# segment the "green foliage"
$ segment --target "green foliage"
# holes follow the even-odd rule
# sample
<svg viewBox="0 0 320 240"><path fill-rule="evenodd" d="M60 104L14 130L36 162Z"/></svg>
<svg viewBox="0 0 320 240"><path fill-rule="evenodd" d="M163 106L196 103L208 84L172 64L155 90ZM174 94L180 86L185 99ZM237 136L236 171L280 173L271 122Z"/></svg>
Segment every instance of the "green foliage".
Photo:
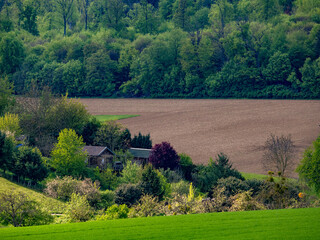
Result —
<svg viewBox="0 0 320 240"><path fill-rule="evenodd" d="M317 67L320 54L319 34L320 12L319 3L315 0L245 0L235 1L219 0L212 2L205 0L194 1L188 0L152 0L148 1L96 0L59 0L42 2L37 0L17 1L8 0L0 4L0 72L14 82L16 93L21 94L28 91L32 83L50 86L55 93L73 96L106 97L147 97L230 98L318 98L319 92Z"/></svg>
<svg viewBox="0 0 320 240"><path fill-rule="evenodd" d="M175 171L173 170L167 169L165 170L161 168L159 170L162 175L163 175L168 183L176 183L182 180L183 178L183 177L180 171L176 170Z"/></svg>
<svg viewBox="0 0 320 240"><path fill-rule="evenodd" d="M30 2L26 4L23 9L20 13L19 16L19 20L22 21L21 25L23 29L27 30L29 32L34 35L39 35L39 32L37 28L37 22L36 24L37 18L37 9L33 6L32 5L32 1L30 4Z"/></svg>
<svg viewBox="0 0 320 240"><path fill-rule="evenodd" d="M21 65L25 56L25 49L23 44L21 40L15 34L11 32L2 37L0 41L0 71L1 75L10 74L14 73Z"/></svg>
<svg viewBox="0 0 320 240"><path fill-rule="evenodd" d="M14 143L12 139L7 137L6 134L1 131L0 132L0 170L1 168L4 172L7 170L11 170L14 164Z"/></svg>
<svg viewBox="0 0 320 240"><path fill-rule="evenodd" d="M192 176L191 174L195 166L192 161L191 157L184 153L180 153L182 154L179 154L180 160L180 167L184 177L186 180L190 181L192 180Z"/></svg>
<svg viewBox="0 0 320 240"><path fill-rule="evenodd" d="M120 183L120 181L117 175L113 170L112 168L109 168L101 170L100 170L98 166L94 171L94 178L99 181L102 189L104 189L115 190L118 186Z"/></svg>
<svg viewBox="0 0 320 240"><path fill-rule="evenodd" d="M160 215L160 210L158 200L158 198L154 196L150 195L146 195L142 196L139 202L139 203L132 207L132 209L130 212L130 216L133 217L150 217Z"/></svg>
<svg viewBox="0 0 320 240"><path fill-rule="evenodd" d="M82 130L82 134L83 140L86 144L87 145L93 145L94 138L96 137L96 134L98 130L101 126L100 120L99 122L96 117L92 117L84 126Z"/></svg>
<svg viewBox="0 0 320 240"><path fill-rule="evenodd" d="M70 129L65 129L60 132L58 139L58 143L54 147L51 154L52 158L50 162L51 166L56 169L56 173L60 176L64 176L67 175L77 177L83 176L86 166L87 153L83 151L84 144L81 136L79 137L74 130Z"/></svg>
<svg viewBox="0 0 320 240"><path fill-rule="evenodd" d="M121 172L121 177L120 182L125 183L129 183L136 184L141 181L142 177L142 166L137 164L137 163L131 161L127 161L125 165L124 164L124 168Z"/></svg>
<svg viewBox="0 0 320 240"><path fill-rule="evenodd" d="M144 135L142 135L139 131L138 137L136 134L131 141L131 147L137 148L141 148L150 149L152 148L152 140L150 138L150 134Z"/></svg>
<svg viewBox="0 0 320 240"><path fill-rule="evenodd" d="M139 184L135 184L129 183L127 184L123 184L118 187L115 192L115 203L120 204L125 204L129 206L130 206L138 202L142 195L142 191L140 186Z"/></svg>
<svg viewBox="0 0 320 240"><path fill-rule="evenodd" d="M241 180L245 180L244 179L240 173L236 169L232 168L232 164L230 163L228 158L225 154L221 153L219 153L215 161L214 162L211 158L208 165L209 166L206 166L200 165L195 168L192 174L192 177L195 187L199 188L201 192L208 192L215 186L216 186L218 180L222 178L226 178L232 176Z"/></svg>
<svg viewBox="0 0 320 240"><path fill-rule="evenodd" d="M5 113L8 108L8 107L12 106L14 102L13 91L13 84L9 82L8 77L2 78L4 77L0 77L0 116L1 116Z"/></svg>
<svg viewBox="0 0 320 240"><path fill-rule="evenodd" d="M305 150L303 159L302 159L300 164L296 170L299 174L300 177L305 180L310 187L314 188L317 193L320 193L320 178L319 180L320 174L320 137L319 137L313 142L313 146Z"/></svg>
<svg viewBox="0 0 320 240"><path fill-rule="evenodd" d="M39 225L49 224L49 223L53 222L53 217L48 213L42 210L37 203L29 198L28 196L23 193L11 190L4 191L0 195L0 219L1 223L6 225L11 224L15 227Z"/></svg>
<svg viewBox="0 0 320 240"><path fill-rule="evenodd" d="M97 205L101 206L98 208L105 208L105 209L111 206L115 203L115 195L114 191L108 190L104 190L106 191L100 191L101 197L101 202Z"/></svg>
<svg viewBox="0 0 320 240"><path fill-rule="evenodd" d="M0 117L0 130L7 133L7 134L18 137L22 132L19 123L19 119L18 115L14 114L7 113L2 117Z"/></svg>
<svg viewBox="0 0 320 240"><path fill-rule="evenodd" d="M14 161L11 170L19 179L22 178L28 178L33 181L36 182L41 181L48 176L48 172L49 172L43 160L42 155L39 149L25 146L20 146L22 147L19 147L17 152L14 158Z"/></svg>
<svg viewBox="0 0 320 240"><path fill-rule="evenodd" d="M108 220L119 219L128 218L129 209L126 204L118 205L114 204L107 209L104 214L97 217L97 220L100 221Z"/></svg>
<svg viewBox="0 0 320 240"><path fill-rule="evenodd" d="M165 177L158 171L154 169L153 169L152 165L147 165L143 171L142 174L142 180L141 184L142 192L147 195L156 196L160 201L168 192L170 187L166 181Z"/></svg>
<svg viewBox="0 0 320 240"><path fill-rule="evenodd" d="M249 186L246 182L234 177L231 176L227 178L222 178L218 180L217 185L218 188L224 188L224 194L228 197L236 195L238 192L243 191L247 191L249 190Z"/></svg>
<svg viewBox="0 0 320 240"><path fill-rule="evenodd" d="M82 196L78 194L74 193L73 193L65 211L66 216L69 218L70 222L83 222L87 221L91 219L93 215L93 211L89 204L89 203L85 196Z"/></svg>
<svg viewBox="0 0 320 240"><path fill-rule="evenodd" d="M129 139L128 135L128 131L120 124L115 121L109 121L104 123L103 123L97 132L94 140L94 144L98 146L107 146L111 151L123 149L124 150L128 148L129 140L130 139L131 141L131 135Z"/></svg>
<svg viewBox="0 0 320 240"><path fill-rule="evenodd" d="M68 99L67 96L63 96L57 103L48 110L48 114L46 120L51 131L53 133L57 135L61 130L67 128L75 130L79 134L81 134L85 125L89 122L90 116L84 105L77 100L72 99Z"/></svg>
<svg viewBox="0 0 320 240"><path fill-rule="evenodd" d="M93 183L91 179L87 178L81 181L73 178L70 176L66 176L62 178L58 177L47 182L45 190L44 190L48 196L61 200L66 201L70 200L73 193L75 193L86 198L91 206L96 206L100 203L101 199L101 195L99 191L99 183L95 182Z"/></svg>

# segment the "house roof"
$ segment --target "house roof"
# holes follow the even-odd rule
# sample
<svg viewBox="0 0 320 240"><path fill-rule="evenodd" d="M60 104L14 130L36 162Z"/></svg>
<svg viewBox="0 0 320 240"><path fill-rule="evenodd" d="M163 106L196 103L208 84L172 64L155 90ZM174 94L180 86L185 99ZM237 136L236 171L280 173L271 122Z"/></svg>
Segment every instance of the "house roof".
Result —
<svg viewBox="0 0 320 240"><path fill-rule="evenodd" d="M151 153L151 149L135 148L130 148L129 151L134 157L139 158L143 158L148 159Z"/></svg>
<svg viewBox="0 0 320 240"><path fill-rule="evenodd" d="M88 155L91 156L99 156L106 152L111 153L109 154L115 155L108 147L100 146L84 146L83 149L83 151L87 151Z"/></svg>

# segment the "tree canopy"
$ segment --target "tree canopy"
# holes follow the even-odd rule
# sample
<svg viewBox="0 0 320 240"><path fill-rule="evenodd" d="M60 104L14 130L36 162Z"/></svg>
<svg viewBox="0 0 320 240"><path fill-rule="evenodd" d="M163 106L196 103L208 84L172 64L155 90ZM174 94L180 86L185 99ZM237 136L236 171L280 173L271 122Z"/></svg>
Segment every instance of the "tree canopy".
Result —
<svg viewBox="0 0 320 240"><path fill-rule="evenodd" d="M50 86L55 93L72 96L109 97L139 97L166 98L173 97L206 98L319 98L320 17L320 1L300 0L289 1L269 0L242 0L238 1L222 0L214 1L166 0L154 1L100 0L51 0L47 1L33 0L6 0L0 7L0 73L7 76L10 83L14 83L16 94L24 94L35 83L39 86Z"/></svg>

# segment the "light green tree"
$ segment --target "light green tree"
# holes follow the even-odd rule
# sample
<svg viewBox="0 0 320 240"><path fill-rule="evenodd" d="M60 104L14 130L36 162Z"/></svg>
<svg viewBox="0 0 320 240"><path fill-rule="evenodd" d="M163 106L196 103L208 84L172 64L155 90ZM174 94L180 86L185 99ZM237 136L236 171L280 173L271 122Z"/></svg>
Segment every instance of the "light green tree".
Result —
<svg viewBox="0 0 320 240"><path fill-rule="evenodd" d="M306 149L303 159L302 159L300 164L296 170L299 174L299 177L305 179L307 183L310 187L314 188L317 193L320 193L320 136L313 142L313 146Z"/></svg>
<svg viewBox="0 0 320 240"><path fill-rule="evenodd" d="M7 134L15 136L19 136L22 132L22 131L19 124L19 118L17 114L13 114L7 113L2 117L0 117L0 130L7 133Z"/></svg>
<svg viewBox="0 0 320 240"><path fill-rule="evenodd" d="M52 158L50 165L55 168L58 175L63 176L67 175L77 177L83 176L86 166L87 153L83 151L84 144L81 136L79 137L73 129L65 129L60 132L58 139L58 143L54 147L51 154Z"/></svg>

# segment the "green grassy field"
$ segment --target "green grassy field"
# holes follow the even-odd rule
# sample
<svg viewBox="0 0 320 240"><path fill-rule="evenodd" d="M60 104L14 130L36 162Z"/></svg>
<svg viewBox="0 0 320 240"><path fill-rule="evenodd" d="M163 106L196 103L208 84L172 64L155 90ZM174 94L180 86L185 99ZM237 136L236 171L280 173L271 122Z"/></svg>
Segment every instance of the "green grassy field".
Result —
<svg viewBox="0 0 320 240"><path fill-rule="evenodd" d="M67 205L66 204L62 202L52 198L48 197L43 194L38 192L21 186L11 182L4 178L0 177L0 192L12 189L23 193L27 195L32 199L38 202L48 209L49 210L54 213L61 213L65 207Z"/></svg>
<svg viewBox="0 0 320 240"><path fill-rule="evenodd" d="M95 116L98 120L102 122L106 121L117 120L129 118L134 117L140 116L138 115L95 115Z"/></svg>
<svg viewBox="0 0 320 240"><path fill-rule="evenodd" d="M19 228L6 228L0 229L0 240L11 239L17 240L24 239L52 239L56 240L81 239L166 239L291 239L320 239L320 208L312 209L293 209L262 211L219 213L162 217L115 220L108 221L53 225L31 227Z"/></svg>

